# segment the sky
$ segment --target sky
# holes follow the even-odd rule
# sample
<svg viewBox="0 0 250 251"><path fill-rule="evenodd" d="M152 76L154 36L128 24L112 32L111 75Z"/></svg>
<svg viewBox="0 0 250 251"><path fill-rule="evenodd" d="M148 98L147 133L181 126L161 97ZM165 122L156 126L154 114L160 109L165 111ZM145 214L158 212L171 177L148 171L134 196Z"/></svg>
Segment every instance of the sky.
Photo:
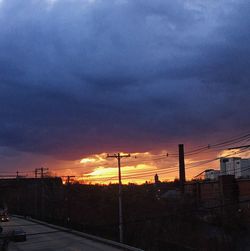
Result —
<svg viewBox="0 0 250 251"><path fill-rule="evenodd" d="M86 175L105 173L116 164L115 160L98 160L109 153L119 152L130 153L137 158L136 166L128 165L124 169L125 175L130 169L137 168L137 174L141 170L157 170L168 167L176 167L176 159L153 160L170 152L177 152L179 143L184 143L186 149L192 149L198 146L211 144L249 131L250 61L250 5L249 0L71 0L0 0L0 173L31 170L43 166L48 167L59 175L66 174ZM220 152L195 157L199 159L218 157ZM163 176L167 179L172 179L178 175L174 173ZM90 162L80 161L88 158L97 160ZM195 159L189 158L186 162L191 163Z"/></svg>

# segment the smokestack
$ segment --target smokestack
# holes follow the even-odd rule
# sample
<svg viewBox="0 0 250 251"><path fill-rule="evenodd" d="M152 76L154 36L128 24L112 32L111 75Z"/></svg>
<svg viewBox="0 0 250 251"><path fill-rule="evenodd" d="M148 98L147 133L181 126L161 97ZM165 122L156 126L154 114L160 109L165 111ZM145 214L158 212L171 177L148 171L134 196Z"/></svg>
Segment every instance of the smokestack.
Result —
<svg viewBox="0 0 250 251"><path fill-rule="evenodd" d="M179 172L180 188L182 193L184 193L184 185L186 180L185 177L185 168L184 151L184 146L183 144L179 144Z"/></svg>

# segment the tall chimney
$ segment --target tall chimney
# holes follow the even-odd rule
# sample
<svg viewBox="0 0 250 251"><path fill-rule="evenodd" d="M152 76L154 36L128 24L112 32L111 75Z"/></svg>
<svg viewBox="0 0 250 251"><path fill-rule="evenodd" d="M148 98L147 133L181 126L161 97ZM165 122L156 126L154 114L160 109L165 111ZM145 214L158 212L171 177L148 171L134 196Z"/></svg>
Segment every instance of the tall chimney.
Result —
<svg viewBox="0 0 250 251"><path fill-rule="evenodd" d="M183 144L179 144L179 172L180 188L182 193L184 193L185 183L186 180L185 175L185 169L184 152L184 146Z"/></svg>

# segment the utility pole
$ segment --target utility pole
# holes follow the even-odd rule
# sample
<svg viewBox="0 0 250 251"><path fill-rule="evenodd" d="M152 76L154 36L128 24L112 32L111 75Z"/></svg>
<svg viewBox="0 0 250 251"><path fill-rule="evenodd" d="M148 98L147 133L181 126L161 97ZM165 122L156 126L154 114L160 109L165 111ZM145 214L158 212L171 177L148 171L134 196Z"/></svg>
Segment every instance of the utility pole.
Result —
<svg viewBox="0 0 250 251"><path fill-rule="evenodd" d="M181 193L184 194L185 186L185 168L184 151L184 146L183 144L179 144L179 175L180 185Z"/></svg>
<svg viewBox="0 0 250 251"><path fill-rule="evenodd" d="M43 168L43 167L39 170L41 170L41 178L44 178L44 170L45 172L48 171L48 168Z"/></svg>
<svg viewBox="0 0 250 251"><path fill-rule="evenodd" d="M122 155L120 153L116 153L118 154L110 155L108 153L107 158L116 158L118 161L118 168L119 186L119 235L120 243L123 243L123 222L122 205L122 188L121 171L121 160L122 158L126 158L130 157L130 154L126 154Z"/></svg>
<svg viewBox="0 0 250 251"><path fill-rule="evenodd" d="M45 174L47 174L48 168L40 167L42 168L36 168L35 171L35 178L39 177L38 176L39 173L40 175L41 180L37 181L40 183L40 213L40 217L44 218L45 204L45 198L44 185L45 187L44 178ZM36 200L38 204L38 195L38 191L36 191ZM38 184L36 184L36 185L38 189ZM37 212L38 210L38 205L37 206Z"/></svg>
<svg viewBox="0 0 250 251"><path fill-rule="evenodd" d="M38 217L38 181L35 181L35 205L34 209L35 209L34 211L35 217ZM34 172L35 172L35 179L37 179L37 173L38 175L37 167Z"/></svg>
<svg viewBox="0 0 250 251"><path fill-rule="evenodd" d="M71 215L71 204L70 189L70 182L71 178L73 178L76 176L61 176L68 179L66 180L67 188L67 196L66 194L67 198L66 196L67 204L67 226L70 227Z"/></svg>
<svg viewBox="0 0 250 251"><path fill-rule="evenodd" d="M39 177L38 176L38 174L40 174L40 178L44 178L44 175L48 173L46 172L50 169L42 167L40 168L36 168L35 171L35 178Z"/></svg>
<svg viewBox="0 0 250 251"><path fill-rule="evenodd" d="M67 177L67 179L66 184L69 185L70 183L71 178L75 178L75 176L64 176L62 177Z"/></svg>

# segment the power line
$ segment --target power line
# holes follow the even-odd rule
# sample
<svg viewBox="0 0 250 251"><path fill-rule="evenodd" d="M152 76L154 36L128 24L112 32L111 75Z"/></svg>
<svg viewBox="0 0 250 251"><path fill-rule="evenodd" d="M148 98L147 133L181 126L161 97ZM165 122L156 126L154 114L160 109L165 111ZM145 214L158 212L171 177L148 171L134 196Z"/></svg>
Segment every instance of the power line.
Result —
<svg viewBox="0 0 250 251"><path fill-rule="evenodd" d="M245 148L249 148L250 146L250 145L243 145L245 146L241 146L228 148L228 150L239 149Z"/></svg>
<svg viewBox="0 0 250 251"><path fill-rule="evenodd" d="M208 144L204 146L197 148L191 150L186 152L185 155L187 156L201 153L202 152L209 150L213 148L224 147L235 143L239 143L243 141L248 140L250 139L250 133L247 133L242 136L238 137L234 137L228 140L225 140L225 141L213 144ZM169 152L169 156L173 156L178 157L178 154L172 153L174 154L170 153Z"/></svg>
<svg viewBox="0 0 250 251"><path fill-rule="evenodd" d="M245 172L249 170L250 170L250 165L248 166L246 166L241 170L241 167L238 167L234 168L234 172L236 171L240 171L239 170L242 172L240 173ZM229 173L228 172L227 170L223 171L220 170L220 175L224 175ZM204 171L193 177L194 178L198 177L199 176L205 172L205 169Z"/></svg>
<svg viewBox="0 0 250 251"><path fill-rule="evenodd" d="M158 173L162 175L176 172L177 170L178 172L178 167L166 167L168 168L164 168L155 170L151 170L139 172L133 172L123 176L125 179L129 179L129 178L133 179L136 178L140 178L147 175L152 175L157 172ZM185 165L187 166L186 169L188 169L196 167L200 165L202 165L213 162L220 159L220 157L219 157L212 159L208 160L200 161ZM96 178L93 180L105 181L109 181L116 180L117 178L116 176L112 176L110 177L100 178ZM222 157L229 157L238 154L248 151L248 149L242 149L238 152L235 152ZM85 178L89 178L85 176L78 176L80 177L84 179Z"/></svg>
<svg viewBox="0 0 250 251"><path fill-rule="evenodd" d="M139 178L147 175L151 175L157 172L158 173L162 175L176 172L178 171L178 167L167 167L169 168L165 168L154 170L143 171L139 173L138 172L134 173L131 173L123 176L124 179L128 179L131 178L131 179L135 178ZM220 157L218 157L213 159L204 161L203 163L199 162L196 162L189 165L185 165L187 166L186 169L189 169L194 168L202 164L213 162L220 159ZM116 176L112 176L112 177L99 178L95 178L99 180L105 179L105 181L117 180ZM223 157L227 157L234 156L234 155L242 153L244 151L239 151L241 152L236 152L229 154Z"/></svg>
<svg viewBox="0 0 250 251"><path fill-rule="evenodd" d="M185 156L192 156L198 154L199 154L208 150L217 150L229 145L242 142L242 141L249 140L250 138L250 133L248 133L235 137L233 137L224 141L218 143L212 144L210 144L196 148L186 152ZM178 154L167 153L165 154L157 155L153 155L157 158L146 159L146 160L138 158L137 156L138 160L134 161L127 162L127 165L135 164L139 164L155 162L164 160L168 157L178 157ZM52 169L56 171L58 170L77 169L84 168L81 166L76 166L78 167L64 168L54 168ZM193 165L198 165L205 164L216 160L219 158L216 158L212 160L208 160L208 162L204 162L204 163L200 162L185 165L188 166L186 167ZM104 167L106 167L115 168L108 164L103 163L103 164L92 168ZM26 172L22 170L22 173L32 173L32 171L28 170ZM12 172L7 172L10 173Z"/></svg>
<svg viewBox="0 0 250 251"><path fill-rule="evenodd" d="M172 173L176 173L178 171L178 167L172 167L168 168L164 168L156 170L153 170L143 171L139 173L135 173L131 174L132 173L123 176L123 179L126 180L130 179L143 178L143 177L152 175L156 173L163 175ZM117 180L117 177L115 176L110 176L112 177L98 178L93 179L96 181L101 181L105 182L110 181ZM191 169L197 167L195 166L189 166L185 168L187 169ZM215 160L211 160L210 162L214 161Z"/></svg>

